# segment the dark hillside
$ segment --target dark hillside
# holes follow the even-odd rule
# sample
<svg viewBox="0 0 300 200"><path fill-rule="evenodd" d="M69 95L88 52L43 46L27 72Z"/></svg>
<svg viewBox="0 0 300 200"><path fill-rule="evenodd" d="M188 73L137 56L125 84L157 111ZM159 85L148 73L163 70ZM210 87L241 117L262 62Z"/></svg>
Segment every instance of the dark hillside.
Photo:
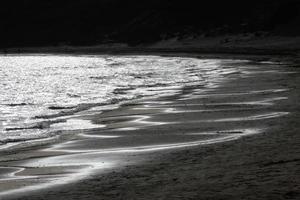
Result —
<svg viewBox="0 0 300 200"><path fill-rule="evenodd" d="M1 2L0 13L1 34L0 47L42 46L65 45L94 45L109 42L119 42L132 44L149 43L176 36L181 37L197 35L207 35L211 36L223 34L229 34L264 31L279 35L299 35L300 15L300 0L245 0L241 1L233 0L222 1L216 0L203 1L199 0L153 0L149 1L135 0L12 0Z"/></svg>

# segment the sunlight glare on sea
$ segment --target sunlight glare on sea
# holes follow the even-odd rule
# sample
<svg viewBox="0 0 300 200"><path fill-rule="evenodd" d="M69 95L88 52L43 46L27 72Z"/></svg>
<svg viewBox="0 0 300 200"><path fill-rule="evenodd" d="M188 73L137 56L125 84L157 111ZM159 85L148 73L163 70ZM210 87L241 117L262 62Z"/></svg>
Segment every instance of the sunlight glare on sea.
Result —
<svg viewBox="0 0 300 200"><path fill-rule="evenodd" d="M91 108L95 105L107 105L133 99L150 96L170 95L175 93L185 86L196 84L201 84L207 87L216 87L218 82L222 81L222 77L228 69L220 69L221 60L172 57L146 56L78 56L56 55L1 55L0 60L0 142L5 143L17 141L35 139L47 137L50 130L53 124L62 122L54 118L63 112L71 115L85 107Z"/></svg>

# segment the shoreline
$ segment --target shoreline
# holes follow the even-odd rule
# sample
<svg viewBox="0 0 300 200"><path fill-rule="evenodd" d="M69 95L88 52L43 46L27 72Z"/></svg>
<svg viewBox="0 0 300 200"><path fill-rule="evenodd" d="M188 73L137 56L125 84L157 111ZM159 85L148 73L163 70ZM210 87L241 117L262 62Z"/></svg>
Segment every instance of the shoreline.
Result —
<svg viewBox="0 0 300 200"><path fill-rule="evenodd" d="M129 55L162 56L175 56L196 57L200 56L207 57L221 57L226 56L230 57L235 56L233 57L266 56L298 56L300 52L300 47L297 49L265 49L249 47L236 47L232 48L222 47L214 47L216 48L205 47L199 48L195 47L157 48L150 48L128 47L124 48L96 47L59 47L55 48L49 47L51 48L25 48L20 50L16 49L11 49L4 53L4 50L0 50L2 55L12 55L25 54L34 55L38 54L53 55L63 55L78 56L85 55L89 56L108 55L125 56Z"/></svg>
<svg viewBox="0 0 300 200"><path fill-rule="evenodd" d="M60 156L60 153L69 151L66 155L82 151L93 150L98 151L97 146L105 145L102 140L97 140L95 135L108 136L108 140L112 140L120 135L134 135L135 131L144 135L151 134L146 144L153 139L154 144L157 148L156 132L170 132L175 130L180 131L168 142L173 143L177 137L186 138L185 134L200 131L206 133L187 138L187 142L195 141L195 139L214 135L232 135L247 134L248 128L254 126L253 130L261 129L262 133L254 134L246 138L205 146L196 146L164 152L154 152L139 156L135 154L131 157L122 158L118 156L114 159L120 159L125 166L121 168L113 169L115 172L92 176L79 182L66 185L64 189L54 187L31 193L27 196L12 196L8 199L67 199L79 198L86 199L130 199L139 198L149 199L162 198L166 199L183 198L187 196L196 199L212 198L217 199L238 199L245 196L240 192L246 191L247 195L254 190L240 188L236 185L230 190L221 187L224 182L226 187L230 187L230 180L238 178L246 184L256 181L253 172L247 169L248 163L254 170L260 170L261 166L275 166L279 163L279 170L292 175L294 171L286 171L280 164L289 163L298 164L296 145L294 151L291 147L288 159L283 158L279 150L272 149L259 155L255 147L264 148L271 148L279 144L284 148L283 144L276 140L287 140L292 144L297 145L297 138L295 134L299 128L296 124L299 114L297 110L298 106L297 102L299 87L297 83L296 75L288 75L291 69L298 73L299 69L265 66L254 68L255 76L249 73L244 79L235 74L228 75L233 77L238 76L227 83L202 95L200 87L186 89L177 95L170 97L164 97L148 101L143 101L122 106L116 110L109 111L99 115L95 115L92 120L95 124L104 122L107 126L114 130L105 135L99 130L83 133L92 136L93 143L87 138L81 138L76 145L77 138L73 138L75 142L74 146L70 143L56 148L62 151L54 152L50 156ZM281 135L280 130L285 130L285 126L280 125L280 120L293 125L295 129L287 132L296 139L292 141L285 138L276 138ZM152 116L149 120L145 117L139 120L131 120L130 115ZM295 196L295 191L289 191L285 188L281 193L285 195ZM267 76L270 70L279 76L273 77ZM277 159L273 158L267 162L266 157L275 154ZM145 164L135 165L136 157ZM123 144L130 147L133 138ZM243 173L249 176L248 182L242 177ZM37 159L42 158L40 152L32 152L37 154ZM257 123L263 121L263 127L259 127ZM214 195L215 187L221 189ZM276 100L287 95L288 99ZM269 145L267 135L272 139ZM236 148L246 150L236 152ZM262 191L255 187L260 193L251 195L259 195ZM268 176L272 171L261 176ZM295 181L296 186L299 187L299 182ZM254 161L249 163L248 157ZM258 155L258 160L252 155ZM227 179L222 179L222 173ZM269 192L270 196L275 186ZM196 189L200 184L201 190ZM45 159L49 157L46 152ZM275 174L274 181L278 179ZM259 178L257 185L261 184ZM250 91L244 91L247 87ZM178 121L182 123L172 124ZM236 170L232 166L238 166ZM200 129L198 123L202 124ZM254 69L249 68L249 72ZM229 168L224 168L224 164ZM207 172L211 177L207 177Z"/></svg>
<svg viewBox="0 0 300 200"><path fill-rule="evenodd" d="M222 56L226 55L230 56L234 55L247 56L255 55L264 56L288 56L286 55L295 56L299 56L300 52L300 36L288 37L279 36L259 37L252 37L254 38L243 37L239 35L227 35L229 36L209 37L202 37L191 39L186 38L186 39L179 40L175 38L150 44L142 44L132 47L125 44L102 44L94 46L57 46L8 48L0 50L4 54L8 53L15 54L40 54L63 54L80 55L82 54L89 55L161 55L171 56L175 54L182 56L197 56L202 55L207 56L211 55L214 56L218 55ZM228 40L228 42L223 42Z"/></svg>

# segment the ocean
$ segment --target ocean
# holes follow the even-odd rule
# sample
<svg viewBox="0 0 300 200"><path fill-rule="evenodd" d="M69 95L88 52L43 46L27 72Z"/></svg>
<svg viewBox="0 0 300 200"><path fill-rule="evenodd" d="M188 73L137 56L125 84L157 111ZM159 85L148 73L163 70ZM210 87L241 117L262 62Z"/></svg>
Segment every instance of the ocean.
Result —
<svg viewBox="0 0 300 200"><path fill-rule="evenodd" d="M20 143L30 142L34 140L45 140L60 135L62 130L70 130L96 128L101 126L84 121L72 123L71 118L75 115L79 115L90 112L102 112L102 110L112 109L117 105L123 102L143 98L170 95L180 92L182 88L194 85L200 85L205 89L217 87L223 80L225 74L235 73L240 69L225 64L242 62L240 61L213 59L204 59L173 57L147 56L79 56L57 55L0 55L0 149L11 148Z"/></svg>

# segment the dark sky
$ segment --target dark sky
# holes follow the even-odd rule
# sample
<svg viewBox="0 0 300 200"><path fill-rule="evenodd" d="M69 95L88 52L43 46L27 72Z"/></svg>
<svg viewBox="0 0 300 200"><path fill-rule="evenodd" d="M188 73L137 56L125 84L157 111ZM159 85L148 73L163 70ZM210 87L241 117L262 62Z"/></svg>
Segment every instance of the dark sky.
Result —
<svg viewBox="0 0 300 200"><path fill-rule="evenodd" d="M269 31L271 30L279 34L298 34L297 25L299 21L299 0L222 0L153 0L149 1L137 0L10 0L1 3L0 12L1 35L0 42L0 47L23 46L44 46L65 44L70 45L86 45L97 44L110 41L115 42L124 42L132 44L146 43L156 41L166 37L172 37L176 35L182 36L190 34L195 35L204 33L209 35L228 34L232 34L240 32ZM286 31L279 30L283 25L287 25Z"/></svg>

